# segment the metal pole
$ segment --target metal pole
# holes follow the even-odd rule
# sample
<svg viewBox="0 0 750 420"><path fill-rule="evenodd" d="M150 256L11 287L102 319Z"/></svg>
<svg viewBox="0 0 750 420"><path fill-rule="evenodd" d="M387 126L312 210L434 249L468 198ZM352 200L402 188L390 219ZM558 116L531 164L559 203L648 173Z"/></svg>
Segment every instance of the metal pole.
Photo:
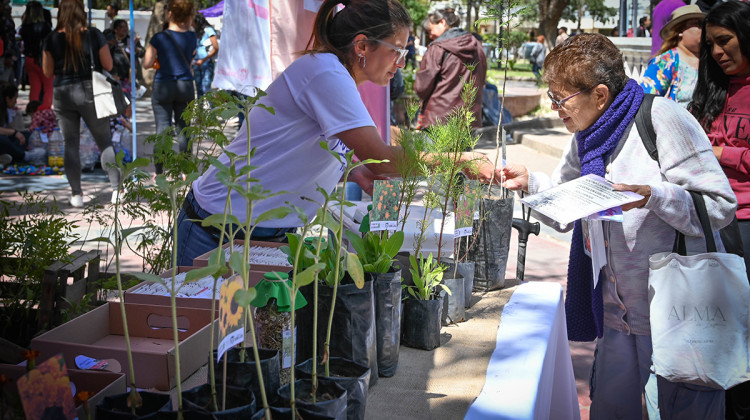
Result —
<svg viewBox="0 0 750 420"><path fill-rule="evenodd" d="M619 37L627 37L627 24L628 16L627 9L628 11L627 4L627 0L620 0L619 17Z"/></svg>
<svg viewBox="0 0 750 420"><path fill-rule="evenodd" d="M134 7L133 0L129 0L130 32L130 37L129 41L130 49L130 60L131 70L130 74L131 92L131 113L132 135L132 159L135 160L137 156L137 125L135 97L136 91L135 85L136 85L135 48L134 15Z"/></svg>
<svg viewBox="0 0 750 420"><path fill-rule="evenodd" d="M639 25L638 18L638 0L631 0L633 1L632 6L633 6L632 11L632 18L633 36L636 37L638 36L638 33L637 33Z"/></svg>

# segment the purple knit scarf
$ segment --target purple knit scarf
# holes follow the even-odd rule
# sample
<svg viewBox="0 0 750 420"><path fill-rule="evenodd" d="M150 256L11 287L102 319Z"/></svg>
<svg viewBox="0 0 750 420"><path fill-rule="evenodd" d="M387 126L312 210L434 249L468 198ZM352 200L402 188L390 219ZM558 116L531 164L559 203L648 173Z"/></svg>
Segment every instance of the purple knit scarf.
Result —
<svg viewBox="0 0 750 420"><path fill-rule="evenodd" d="M568 271L568 279L565 306L568 335L568 339L574 341L592 341L603 334L603 312L602 281L598 282L596 289L593 288L592 267L591 259L584 253L581 222L576 220L573 232ZM581 175L594 174L604 177L606 160L616 148L628 126L635 116L643 100L644 92L635 80L631 79L600 118L591 127L577 133L576 138L581 169Z"/></svg>

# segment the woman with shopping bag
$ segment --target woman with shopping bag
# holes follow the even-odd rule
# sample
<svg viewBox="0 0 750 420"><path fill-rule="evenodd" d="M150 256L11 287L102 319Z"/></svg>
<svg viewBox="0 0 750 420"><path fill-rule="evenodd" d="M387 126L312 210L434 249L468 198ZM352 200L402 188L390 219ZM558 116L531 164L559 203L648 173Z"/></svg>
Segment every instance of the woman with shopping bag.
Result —
<svg viewBox="0 0 750 420"><path fill-rule="evenodd" d="M744 255L746 267L750 266L750 30L750 4L737 1L728 1L717 6L709 12L704 22L698 81L693 97L691 112L701 123L713 145L714 154L725 172L737 197L738 207L736 214L745 251ZM750 417L750 382L746 382L727 391L727 418L738 419Z"/></svg>
<svg viewBox="0 0 750 420"><path fill-rule="evenodd" d="M92 68L97 71L112 69L113 63L108 44L103 34L96 28L87 28L86 14L81 0L61 0L58 11L56 29L47 38L44 45L43 68L46 77L54 77L53 104L65 144L64 164L66 175L72 191L69 204L74 207L82 207L84 203L81 182L81 174L82 170L79 149L80 143L80 121L82 117L90 130L101 153L100 162L108 176L113 191L112 202L117 201L120 176L119 170L114 167L115 157L109 126L109 118L97 118L92 83Z"/></svg>
<svg viewBox="0 0 750 420"><path fill-rule="evenodd" d="M705 199L712 229L719 229L729 224L736 206L736 199L723 172L712 155L710 143L700 126L688 112L674 102L660 97L653 98L651 114L658 150L666 150L655 160L650 157L634 121L644 99L643 88L625 75L622 54L606 36L586 33L570 38L550 52L545 61L543 78L549 85L548 96L566 127L574 136L552 176L529 172L524 165L512 164L503 169L505 188L535 193L588 174L596 174L611 182L616 190L636 192L645 198L622 206L621 219L600 221L602 228L598 241L606 258L604 265L593 278L592 259L585 253L583 229L591 222L585 218L573 224L562 225L538 213L537 218L560 231L573 230L565 307L569 339L575 341L597 341L590 386L592 419L641 418L643 395L651 417L718 419L724 417L724 391L711 388L659 380L651 373L652 349L649 301L649 258L653 254L672 250L676 230L689 236L689 249L704 249L701 226L689 190L700 192ZM661 395L674 395L672 401L662 401ZM717 233L717 245L723 250Z"/></svg>

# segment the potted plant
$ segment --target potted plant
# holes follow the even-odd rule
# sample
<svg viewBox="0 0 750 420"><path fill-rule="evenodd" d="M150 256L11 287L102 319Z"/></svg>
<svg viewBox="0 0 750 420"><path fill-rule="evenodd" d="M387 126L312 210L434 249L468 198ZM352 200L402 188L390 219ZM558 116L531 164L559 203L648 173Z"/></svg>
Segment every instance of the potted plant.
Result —
<svg viewBox="0 0 750 420"><path fill-rule="evenodd" d="M359 258L365 273L373 283L375 311L377 362L379 376L390 377L394 375L397 369L400 340L401 320L401 269L396 269L393 265L394 259L404 242L404 231L396 231L388 236L388 231L376 232L370 231L361 236L347 230L346 235Z"/></svg>
<svg viewBox="0 0 750 420"><path fill-rule="evenodd" d="M451 291L446 285L442 283L445 267L439 264L430 253L427 258L410 256L410 270L414 284L413 286L403 285L410 297L405 300L403 310L402 343L407 346L427 350L431 350L440 346L440 331L443 305L441 289L450 295Z"/></svg>
<svg viewBox="0 0 750 420"><path fill-rule="evenodd" d="M480 201L479 207L480 219L475 244L470 250L470 258L475 261L475 284L486 290L501 288L505 286L505 273L510 245L512 226L514 198L508 189L494 186L494 176ZM517 16L527 14L530 9L524 6L520 7L519 0L490 0L487 5L485 15L477 21L477 25L490 21L499 22L499 26L503 29L502 36L505 55L504 72L500 110L504 110L504 105L509 58L507 53L508 47L511 43L512 27ZM496 135L496 150L495 167L500 157L504 163L506 159L506 136L502 124L498 124Z"/></svg>

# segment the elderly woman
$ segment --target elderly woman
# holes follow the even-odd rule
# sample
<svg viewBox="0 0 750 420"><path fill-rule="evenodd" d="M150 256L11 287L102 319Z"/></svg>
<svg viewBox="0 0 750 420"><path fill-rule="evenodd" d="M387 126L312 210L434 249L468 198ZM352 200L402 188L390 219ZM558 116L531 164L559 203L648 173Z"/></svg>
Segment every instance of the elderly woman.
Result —
<svg viewBox="0 0 750 420"><path fill-rule="evenodd" d="M592 341L598 337L590 387L592 401L590 418L641 418L641 399L644 392L649 413L655 414L658 388L658 409L662 418L724 418L724 391L670 382L650 374L652 346L650 334L648 293L649 255L659 252L671 251L676 230L691 236L702 236L698 218L688 190L700 191L704 196L713 229L719 229L729 224L736 206L736 199L721 168L713 157L711 146L703 130L687 111L672 101L656 97L653 103L652 116L658 149L670 152L660 153L658 162L649 157L633 121L645 95L642 88L625 75L621 52L607 37L599 34L582 34L571 38L550 52L545 62L544 80L549 84L548 95L567 129L575 135L551 178L539 173L530 173L524 165L508 165L503 170L506 188L534 193L588 174L596 174L610 181L615 189L632 191L644 196L641 200L623 206L622 222L603 221L603 239L607 259L594 289L591 260L584 252L581 220L572 225L561 225L537 213L540 220L561 231L574 229L568 273L566 308L569 340ZM688 248L705 249L702 238L688 238Z"/></svg>
<svg viewBox="0 0 750 420"><path fill-rule="evenodd" d="M661 37L665 40L657 55L652 58L644 74L641 85L647 93L668 97L686 107L691 100L698 76L698 58L700 53L701 27L705 15L697 5L688 5L677 9L672 13L670 21L661 29Z"/></svg>

